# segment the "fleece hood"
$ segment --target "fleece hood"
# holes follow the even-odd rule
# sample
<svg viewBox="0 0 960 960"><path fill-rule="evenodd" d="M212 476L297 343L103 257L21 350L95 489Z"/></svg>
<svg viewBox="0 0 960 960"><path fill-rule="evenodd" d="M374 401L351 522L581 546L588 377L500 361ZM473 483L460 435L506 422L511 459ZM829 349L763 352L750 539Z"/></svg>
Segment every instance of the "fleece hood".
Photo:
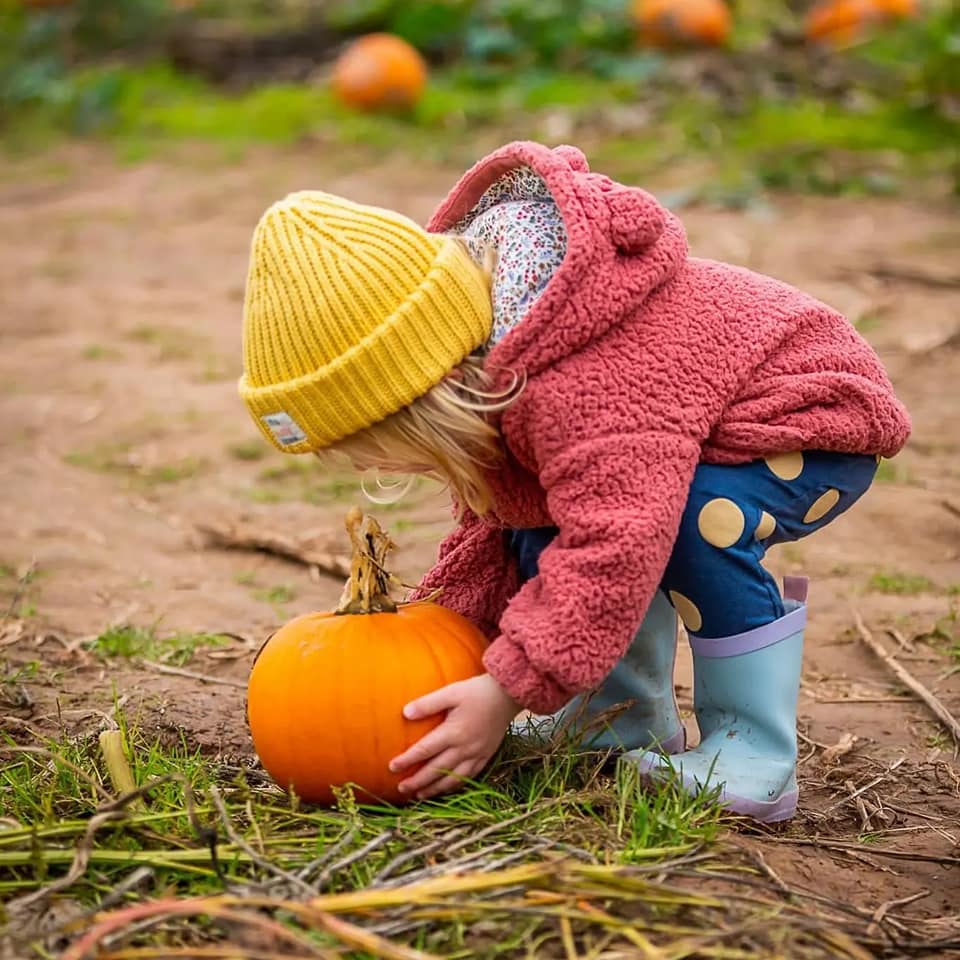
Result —
<svg viewBox="0 0 960 960"><path fill-rule="evenodd" d="M567 250L562 264L524 318L489 354L490 368L524 371L530 376L580 350L632 314L650 294L674 276L686 260L689 249L681 222L641 188L625 186L590 170L584 154L573 146L548 147L531 141L519 141L502 146L464 174L428 223L429 232L448 232L473 210L487 189L502 176L518 166L530 167L544 180L562 216L567 234ZM598 298L596 289L603 288L607 295Z"/></svg>

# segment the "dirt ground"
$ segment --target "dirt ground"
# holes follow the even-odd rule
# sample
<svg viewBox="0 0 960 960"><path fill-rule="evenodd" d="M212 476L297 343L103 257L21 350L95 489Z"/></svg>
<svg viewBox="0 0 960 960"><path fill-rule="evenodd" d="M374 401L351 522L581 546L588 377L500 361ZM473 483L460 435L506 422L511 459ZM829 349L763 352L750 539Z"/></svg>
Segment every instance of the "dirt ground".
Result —
<svg viewBox="0 0 960 960"><path fill-rule="evenodd" d="M239 759L253 753L243 718L243 684L252 653L271 628L297 612L330 605L340 582L274 556L210 547L198 525L244 523L338 547L344 511L360 499L355 481L290 461L262 445L235 393L240 364L240 311L250 231L264 207L290 189L321 187L425 217L457 172L341 156L335 163L316 148L254 154L227 166L195 158L121 166L96 150L73 151L51 164L0 170L0 294L4 348L0 352L0 536L6 618L0 638L0 726L7 731L82 732L99 727L115 696L147 735L183 735L187 743ZM940 935L960 929L960 769L951 737L859 639L854 616L959 717L960 677L957 668L960 562L960 228L956 207L874 199L780 198L748 213L694 208L683 212L695 253L740 263L801 285L849 314L878 349L916 423L911 443L857 507L807 543L782 547L770 557L773 569L812 577L811 615L800 709L803 789L800 814L786 830L770 835L744 830L733 841L761 851L773 875ZM226 646L199 649L187 667L207 680L96 657L82 643L112 624L156 625L157 633L226 631L237 637ZM449 520L443 495L425 488L383 517L402 546L399 571L411 581L429 564ZM678 680L681 707L691 709L689 656L684 646ZM15 573L33 561L37 575L18 592ZM832 761L822 751L853 736L853 748Z"/></svg>

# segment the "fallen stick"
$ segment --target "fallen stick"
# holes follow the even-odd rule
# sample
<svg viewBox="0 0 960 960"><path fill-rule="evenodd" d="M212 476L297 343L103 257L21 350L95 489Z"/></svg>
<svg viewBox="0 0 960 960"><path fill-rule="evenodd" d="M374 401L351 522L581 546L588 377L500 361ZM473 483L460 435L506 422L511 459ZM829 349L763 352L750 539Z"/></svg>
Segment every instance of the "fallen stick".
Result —
<svg viewBox="0 0 960 960"><path fill-rule="evenodd" d="M159 673L188 678L207 683L229 686L244 689L248 687L246 683L232 679L215 677L187 669L172 666L143 659L142 664L147 668Z"/></svg>
<svg viewBox="0 0 960 960"><path fill-rule="evenodd" d="M941 500L941 506L956 518L960 519L960 507L947 499Z"/></svg>
<svg viewBox="0 0 960 960"><path fill-rule="evenodd" d="M960 857L941 856L888 849L865 844L815 838L768 837L770 841L781 844L799 845L862 854L870 856L880 856L897 859L927 862L955 866L960 866Z"/></svg>
<svg viewBox="0 0 960 960"><path fill-rule="evenodd" d="M261 530L239 523L214 523L207 521L196 525L196 530L206 536L211 545L227 549L266 553L299 563L338 578L349 577L351 570L350 557L316 547L316 538L292 539L269 531Z"/></svg>
<svg viewBox="0 0 960 960"><path fill-rule="evenodd" d="M938 273L927 272L916 268L897 266L886 263L878 263L854 268L846 268L840 271L841 275L865 274L879 279L897 281L939 289L952 289L960 287L960 274Z"/></svg>
<svg viewBox="0 0 960 960"><path fill-rule="evenodd" d="M103 730L99 736L99 744L111 783L118 795L122 796L135 792L137 787L126 753L122 730ZM139 798L128 803L128 809L139 809L143 803Z"/></svg>
<svg viewBox="0 0 960 960"><path fill-rule="evenodd" d="M960 746L960 724L939 699L892 656L879 641L875 639L866 626L859 612L854 608L855 621L860 638L906 687L916 694L951 734L955 742Z"/></svg>
<svg viewBox="0 0 960 960"><path fill-rule="evenodd" d="M849 705L856 704L899 703L908 703L915 702L913 697L905 696L873 697L856 698L846 697L835 697L827 698L811 697L816 703L825 704L845 704Z"/></svg>

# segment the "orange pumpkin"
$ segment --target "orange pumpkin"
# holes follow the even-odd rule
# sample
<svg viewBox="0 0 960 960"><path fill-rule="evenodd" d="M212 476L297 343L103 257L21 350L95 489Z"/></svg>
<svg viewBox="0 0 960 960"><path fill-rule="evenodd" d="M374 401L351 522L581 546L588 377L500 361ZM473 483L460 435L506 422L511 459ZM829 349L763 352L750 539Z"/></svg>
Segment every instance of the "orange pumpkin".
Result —
<svg viewBox="0 0 960 960"><path fill-rule="evenodd" d="M353 42L341 55L335 63L332 79L334 93L345 105L362 110L387 110L408 109L414 106L423 92L427 77L427 66L419 52L402 38L391 34L379 33L365 36Z"/></svg>
<svg viewBox="0 0 960 960"><path fill-rule="evenodd" d="M712 46L722 45L728 37L731 29L731 14L726 4L721 0L633 0L632 15L639 28L639 39L643 44L662 48L703 45Z"/></svg>
<svg viewBox="0 0 960 960"><path fill-rule="evenodd" d="M919 13L917 0L824 0L810 11L805 24L805 35L809 41L841 46L854 42L873 26L915 16Z"/></svg>
<svg viewBox="0 0 960 960"><path fill-rule="evenodd" d="M254 663L248 683L247 714L254 745L264 767L277 783L306 801L327 804L334 800L333 787L351 783L366 797L395 803L403 800L397 789L401 777L388 771L388 763L442 721L440 716L409 722L401 714L407 702L446 685L484 672L481 659L487 642L479 630L457 613L429 601L396 605L388 596L392 578L385 573L384 560L393 545L374 520L353 509L346 521L354 548L351 574L338 610L301 616L286 624L263 645Z"/></svg>

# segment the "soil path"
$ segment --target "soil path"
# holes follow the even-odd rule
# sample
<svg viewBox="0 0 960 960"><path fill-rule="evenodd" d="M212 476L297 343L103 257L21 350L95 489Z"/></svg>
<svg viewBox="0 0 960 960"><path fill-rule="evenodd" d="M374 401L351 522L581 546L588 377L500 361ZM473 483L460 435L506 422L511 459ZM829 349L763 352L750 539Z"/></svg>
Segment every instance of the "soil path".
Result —
<svg viewBox="0 0 960 960"><path fill-rule="evenodd" d="M250 232L263 208L288 190L317 185L424 218L456 172L367 159L336 165L305 149L255 155L227 167L194 159L120 167L99 151L72 153L55 167L0 171L0 286L4 346L0 354L2 587L11 611L0 635L7 683L0 684L0 717L5 728L80 733L97 728L116 693L147 734L184 735L188 743L242 758L252 754L242 713L242 687L252 651L270 629L294 613L331 604L340 582L271 556L207 548L197 524L246 522L295 535L314 530L327 545L341 544L341 517L359 497L355 480L277 456L260 443L237 398L240 307ZM869 630L960 716L960 625L956 618L960 580L960 229L955 211L894 200L781 198L770 208L745 214L693 208L684 214L695 253L734 261L797 283L848 313L879 350L915 420L915 437L858 507L810 541L776 550L770 561L777 573L806 572L813 580L801 714L804 786L800 816L780 835L741 833L780 877L873 911L893 900L920 895L888 910L935 937L960 924L960 782L954 744L865 647L852 629L856 607ZM199 649L187 669L228 682L215 684L95 657L80 644L110 624L155 625L158 633L227 631L241 637L227 647ZM424 489L385 517L402 544L401 573L413 579L429 564L448 521L443 495ZM690 708L689 657L683 656L678 680L681 705ZM853 750L829 764L821 749L855 736ZM17 597L15 570L36 561L37 576ZM810 847L816 837L847 842L851 849ZM879 850L926 856L928 860L904 859Z"/></svg>

